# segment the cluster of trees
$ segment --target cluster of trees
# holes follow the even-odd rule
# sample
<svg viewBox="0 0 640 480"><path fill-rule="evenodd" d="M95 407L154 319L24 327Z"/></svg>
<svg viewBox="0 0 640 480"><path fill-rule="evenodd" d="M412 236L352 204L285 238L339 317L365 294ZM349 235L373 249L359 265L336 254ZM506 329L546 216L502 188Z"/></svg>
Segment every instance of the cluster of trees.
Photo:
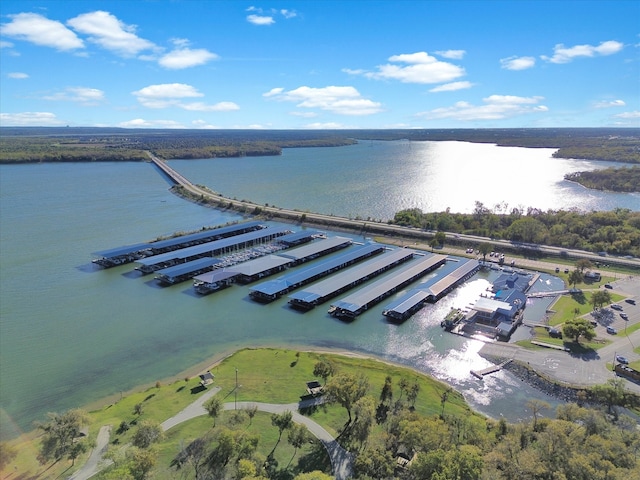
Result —
<svg viewBox="0 0 640 480"><path fill-rule="evenodd" d="M417 208L402 210L396 213L390 223L430 230L453 232L509 240L516 242L541 244L595 252L606 251L613 254L640 256L640 212L619 208L612 211L581 212L570 210L550 210L544 211L533 208L524 209L516 207L510 208L504 203L491 208L487 207L481 202L476 202L474 211L470 214L445 212L436 212L426 213Z"/></svg>
<svg viewBox="0 0 640 480"><path fill-rule="evenodd" d="M622 380L613 380L584 396L607 406L608 412L585 408L576 404L565 404L557 408L556 419L542 418L543 411L549 409L548 403L535 400L528 402L527 407L533 417L532 422L510 425L505 421L483 420L473 416L467 417L448 415L444 407L452 390L443 390L440 394L442 409L438 415L422 416L411 407L420 392L403 378L396 385L389 376L376 399L365 378L359 375L336 373L327 384L326 393L330 402L336 402L346 409L349 417L339 437L341 444L356 454L355 479L458 480L586 479L628 479L640 475L640 467L636 459L640 449L640 434L633 419L617 413L617 406L635 404L635 397L624 390Z"/></svg>
<svg viewBox="0 0 640 480"><path fill-rule="evenodd" d="M565 175L565 179L579 183L587 188L620 192L640 192L640 167L634 166L629 168L609 168L601 170L576 172Z"/></svg>

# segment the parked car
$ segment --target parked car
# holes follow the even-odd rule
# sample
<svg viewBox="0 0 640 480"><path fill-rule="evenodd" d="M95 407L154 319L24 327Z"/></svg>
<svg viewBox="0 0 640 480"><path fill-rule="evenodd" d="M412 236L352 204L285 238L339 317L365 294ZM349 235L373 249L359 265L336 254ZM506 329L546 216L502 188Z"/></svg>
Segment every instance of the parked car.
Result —
<svg viewBox="0 0 640 480"><path fill-rule="evenodd" d="M610 307L610 308L618 311L622 311L623 309L620 305L616 304L612 304Z"/></svg>
<svg viewBox="0 0 640 480"><path fill-rule="evenodd" d="M615 357L617 362L623 364L628 365L629 363L628 359L625 357L620 355L616 355L616 357Z"/></svg>
<svg viewBox="0 0 640 480"><path fill-rule="evenodd" d="M608 284L604 284L604 287L607 289L611 289L613 288L612 285Z"/></svg>
<svg viewBox="0 0 640 480"><path fill-rule="evenodd" d="M627 298L629 299L625 299L625 302L631 304L631 305L635 305L636 303L635 299Z"/></svg>
<svg viewBox="0 0 640 480"><path fill-rule="evenodd" d="M614 335L617 334L617 330L613 327L611 326L607 326L606 329L607 333Z"/></svg>
<svg viewBox="0 0 640 480"><path fill-rule="evenodd" d="M625 320L628 320L628 315L625 313L620 313L620 317Z"/></svg>
<svg viewBox="0 0 640 480"><path fill-rule="evenodd" d="M568 274L569 273L569 269L567 268L565 268L564 271L565 274Z"/></svg>
<svg viewBox="0 0 640 480"><path fill-rule="evenodd" d="M558 267L555 268L555 273L559 273L560 272L560 268Z"/></svg>

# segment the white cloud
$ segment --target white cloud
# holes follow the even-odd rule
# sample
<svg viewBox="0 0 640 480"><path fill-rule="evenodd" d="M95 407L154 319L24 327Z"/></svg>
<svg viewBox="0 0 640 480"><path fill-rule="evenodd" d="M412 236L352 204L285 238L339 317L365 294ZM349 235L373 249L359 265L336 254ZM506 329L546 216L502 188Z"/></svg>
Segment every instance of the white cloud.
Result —
<svg viewBox="0 0 640 480"><path fill-rule="evenodd" d="M212 60L219 58L216 54L203 49L178 48L166 54L159 59L158 63L162 66L168 69L182 69L202 65Z"/></svg>
<svg viewBox="0 0 640 480"><path fill-rule="evenodd" d="M640 111L631 111L629 112L625 112L618 114L614 115L614 118L627 119L633 119L640 118Z"/></svg>
<svg viewBox="0 0 640 480"><path fill-rule="evenodd" d="M441 92L454 91L471 88L474 84L468 81L460 81L458 82L454 82L441 85L433 88L429 90L429 92L436 93Z"/></svg>
<svg viewBox="0 0 640 480"><path fill-rule="evenodd" d="M194 127L194 128L203 129L218 129L219 127L209 124L207 121L200 119L191 122Z"/></svg>
<svg viewBox="0 0 640 480"><path fill-rule="evenodd" d="M127 25L110 13L105 11L95 11L88 13L82 14L67 21L68 25L78 32L89 35L89 40L108 50L112 51L119 55L127 57L134 56L145 50L152 50L158 48L151 42L139 37L135 33L136 29L136 25Z"/></svg>
<svg viewBox="0 0 640 480"><path fill-rule="evenodd" d="M29 78L29 75L25 73L19 72L11 72L7 74L8 79L9 78L16 79L25 79Z"/></svg>
<svg viewBox="0 0 640 480"><path fill-rule="evenodd" d="M5 126L55 126L64 125L64 122L58 119L55 114L48 112L23 112L19 113L0 113L0 125Z"/></svg>
<svg viewBox="0 0 640 480"><path fill-rule="evenodd" d="M571 47L566 47L562 44L557 44L554 48L554 55L551 57L545 56L541 56L541 58L552 63L556 63L558 64L571 62L574 58L581 57L588 57L612 55L622 50L624 46L622 43L615 41L606 41L597 46L587 45L578 45Z"/></svg>
<svg viewBox="0 0 640 480"><path fill-rule="evenodd" d="M499 60L503 69L512 70L523 70L531 68L535 66L535 58L528 56L519 57L515 56L510 57Z"/></svg>
<svg viewBox="0 0 640 480"><path fill-rule="evenodd" d="M436 51L435 53L440 56L446 58L459 60L463 58L467 51L463 50L447 50L445 51Z"/></svg>
<svg viewBox="0 0 640 480"><path fill-rule="evenodd" d="M287 19L293 18L297 16L297 12L290 10L285 9L281 9L280 12L283 16Z"/></svg>
<svg viewBox="0 0 640 480"><path fill-rule="evenodd" d="M0 40L0 48L10 48L14 47L14 44L10 42L4 40ZM2 26L0 26L0 31L2 28Z"/></svg>
<svg viewBox="0 0 640 480"><path fill-rule="evenodd" d="M296 89L286 92L281 88L275 88L262 95L267 98L272 98L279 101L295 102L297 107L308 108L314 108L342 115L367 115L382 112L381 104L364 98L360 94L355 88L348 86L331 86L320 88L315 88L303 86Z"/></svg>
<svg viewBox="0 0 640 480"><path fill-rule="evenodd" d="M84 48L84 43L74 32L70 30L61 23L57 21L51 20L39 14L33 13L21 13L14 15L9 15L11 22L0 25L0 34L13 38L26 41L37 45L44 46L56 49L60 51L66 51Z"/></svg>
<svg viewBox="0 0 640 480"><path fill-rule="evenodd" d="M595 102L594 107L599 109L603 108L618 107L624 106L627 104L622 100L617 99L619 100L603 101Z"/></svg>
<svg viewBox="0 0 640 480"><path fill-rule="evenodd" d="M171 120L146 120L139 118L119 123L118 127L127 128L168 128L181 129L185 128L181 123Z"/></svg>
<svg viewBox="0 0 640 480"><path fill-rule="evenodd" d="M180 99L203 97L204 95L191 85L178 83L166 84L151 85L131 93L138 99L139 103L148 108L157 108L155 109L175 107L191 111L231 111L238 110L239 106L232 102L221 102L214 104L208 104L201 102L189 102L185 103Z"/></svg>
<svg viewBox="0 0 640 480"><path fill-rule="evenodd" d="M308 124L303 128L309 129L332 130L342 129L349 128L342 124L333 122L328 122L324 123L316 123Z"/></svg>
<svg viewBox="0 0 640 480"><path fill-rule="evenodd" d="M425 52L418 52L411 54L403 54L391 56L388 60L394 63L377 66L377 72L363 72L364 76L375 79L391 79L398 80L404 83L414 83L425 84L450 82L466 74L464 69L451 63L441 61ZM397 65L398 62L406 65Z"/></svg>
<svg viewBox="0 0 640 480"><path fill-rule="evenodd" d="M445 118L463 121L484 120L499 120L525 114L536 112L545 112L549 110L546 106L537 104L544 98L538 96L534 97L522 97L506 95L492 95L483 99L484 105L477 106L463 101L457 103L450 107L436 109L426 112L418 114L430 119L443 119Z"/></svg>
<svg viewBox="0 0 640 480"><path fill-rule="evenodd" d="M46 100L61 101L70 101L79 103L87 106L100 104L104 99L104 92L98 89L82 87L70 87L62 91L42 98Z"/></svg>
<svg viewBox="0 0 640 480"><path fill-rule="evenodd" d="M275 21L272 16L265 16L253 14L246 16L247 21L255 25L271 25L275 23Z"/></svg>

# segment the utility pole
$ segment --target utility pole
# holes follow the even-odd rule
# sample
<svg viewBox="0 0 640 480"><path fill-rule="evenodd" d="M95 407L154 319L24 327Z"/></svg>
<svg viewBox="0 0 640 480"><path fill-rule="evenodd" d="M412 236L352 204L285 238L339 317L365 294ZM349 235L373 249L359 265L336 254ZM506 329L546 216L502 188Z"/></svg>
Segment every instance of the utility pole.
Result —
<svg viewBox="0 0 640 480"><path fill-rule="evenodd" d="M239 369L235 368L235 375L236 385L234 390L235 394L234 406L234 410L237 410L237 398L238 380L238 370Z"/></svg>

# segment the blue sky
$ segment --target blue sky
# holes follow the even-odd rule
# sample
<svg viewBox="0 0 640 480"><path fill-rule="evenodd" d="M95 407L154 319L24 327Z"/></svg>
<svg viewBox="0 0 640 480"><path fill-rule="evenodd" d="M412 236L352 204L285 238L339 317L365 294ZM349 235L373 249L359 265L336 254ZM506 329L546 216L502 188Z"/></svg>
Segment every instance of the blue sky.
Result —
<svg viewBox="0 0 640 480"><path fill-rule="evenodd" d="M634 0L387 1L345 0L266 2L179 0L1 0L0 11L0 125L147 127L152 128L235 128L248 129L389 128L640 127L640 1Z"/></svg>

